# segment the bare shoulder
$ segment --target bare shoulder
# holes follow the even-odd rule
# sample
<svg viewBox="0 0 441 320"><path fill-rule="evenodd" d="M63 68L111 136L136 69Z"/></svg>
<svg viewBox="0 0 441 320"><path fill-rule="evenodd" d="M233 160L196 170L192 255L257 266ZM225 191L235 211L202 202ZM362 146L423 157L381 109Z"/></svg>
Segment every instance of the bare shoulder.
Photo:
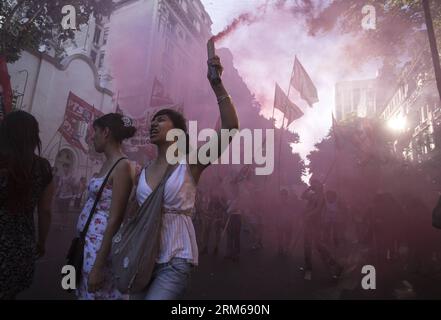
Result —
<svg viewBox="0 0 441 320"><path fill-rule="evenodd" d="M135 167L134 163L127 159L123 159L125 160L121 160L116 166L114 170L115 170L115 174L120 176L121 175L128 175L132 176L134 172L135 168Z"/></svg>

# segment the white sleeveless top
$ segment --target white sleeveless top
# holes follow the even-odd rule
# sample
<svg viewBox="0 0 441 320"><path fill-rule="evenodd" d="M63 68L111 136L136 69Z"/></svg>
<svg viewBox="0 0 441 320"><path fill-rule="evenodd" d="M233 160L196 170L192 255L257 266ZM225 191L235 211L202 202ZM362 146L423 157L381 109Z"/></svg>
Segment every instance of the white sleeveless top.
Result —
<svg viewBox="0 0 441 320"><path fill-rule="evenodd" d="M196 184L186 163L180 163L175 169L165 184L164 195L164 213L160 241L160 251L156 263L168 263L173 257L187 259L192 265L198 265L198 250L195 232L191 216L187 214L179 214L178 211L183 211L192 212L194 207L196 194ZM140 175L136 192L136 198L140 206L142 204L152 191L146 180L145 169L143 169Z"/></svg>

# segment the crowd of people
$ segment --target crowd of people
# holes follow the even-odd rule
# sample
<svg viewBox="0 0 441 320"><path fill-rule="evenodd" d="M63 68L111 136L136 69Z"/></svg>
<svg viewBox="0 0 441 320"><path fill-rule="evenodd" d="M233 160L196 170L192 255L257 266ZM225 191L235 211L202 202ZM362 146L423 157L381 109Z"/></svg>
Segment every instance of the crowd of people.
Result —
<svg viewBox="0 0 441 320"><path fill-rule="evenodd" d="M271 253L276 257L294 256L300 262L298 267L306 281L323 276L323 269L337 287L339 280L354 275L359 278L363 265L375 265L381 274L396 277L394 284L383 281L392 287L383 289L392 295L396 283L416 276L436 278L441 271L441 233L432 226L431 220L432 210L416 194L395 194L391 192L380 192L360 198L344 199L337 191L326 188L326 184L313 177L310 181L310 186L298 195L294 191L283 188L277 193L256 189L251 192L254 196L251 205L238 190L230 194L222 190L231 190L231 179L225 178L213 186L214 191L201 190L197 195L195 223L202 255L219 255L219 248L223 247L223 257L239 263L241 250L263 250ZM352 289L356 290L362 282L358 281Z"/></svg>
<svg viewBox="0 0 441 320"><path fill-rule="evenodd" d="M54 203L53 207L55 212L66 215L73 210L78 211L84 203L86 199L87 182L86 177L81 177L76 180L72 174L72 169L68 163L63 163L61 173L58 173L58 169L55 165L52 170L55 188L54 199Z"/></svg>
<svg viewBox="0 0 441 320"><path fill-rule="evenodd" d="M78 212L77 234L84 237L84 259L81 270L81 277L76 293L79 299L175 299L183 296L192 270L198 265L199 255L221 255L235 263L240 263L242 249L273 251L279 258L301 253L303 264L299 266L305 280L312 280L318 269L313 257L316 252L331 278L338 281L354 267L353 252L364 253L358 264L374 264L382 267L400 259L404 272L431 273L433 265L440 265L440 235L431 227L429 207L416 195L385 192L345 200L337 191L327 188L326 183L315 178L298 194L291 189L244 185L232 178L218 177L214 187L197 188L200 177L208 165L200 163L189 164L185 157L176 165L170 166L167 160L167 150L173 142L166 139L169 129L180 129L187 133L186 119L179 112L169 109L161 109L151 120L150 141L157 146L158 157L141 169L122 152L122 142L135 134L136 129L127 117L115 113L107 114L95 120L93 141L95 150L106 157L101 169L87 182L85 177L75 180L69 163L61 163L60 167L51 167L48 161L40 156L41 145L38 123L32 115L23 111L15 111L6 115L0 126L0 299L13 299L32 283L36 259L44 255L53 211L68 215L71 210ZM127 208L134 204L138 216L149 209L148 199L163 186L162 211L158 251L148 252L156 259L144 289L129 295L119 290L111 260L112 241L127 220ZM236 129L239 125L234 105L223 84L210 82L218 101L223 129ZM221 73L222 67L217 57L208 61ZM33 212L37 210L38 224L34 225ZM242 241L246 231L247 242Z"/></svg>
<svg viewBox="0 0 441 320"><path fill-rule="evenodd" d="M174 142L167 139L168 132L173 129L180 129L187 134L186 120L182 114L172 109L162 109L151 118L149 140L157 147L157 157L139 172L139 166L125 156L122 150L122 141L135 135L136 129L129 118L117 113L106 114L93 122L94 133L93 140L95 151L104 154L105 160L97 176L92 177L88 184L87 198L78 217L77 228L78 242L69 253L81 248L82 263L76 271L80 275L76 295L80 299L178 299L185 292L190 274L198 262L198 249L191 215L195 204L197 184L203 172L210 165L201 163L190 164L185 153L177 164L171 165L167 160L167 152ZM41 148L38 121L30 114L23 111L15 111L6 115L0 125L0 299L13 299L32 283L36 260L44 254L51 221L52 203L59 212L68 212L73 199L74 205L80 205L85 183L83 178L76 187L68 164L63 164L60 174L50 166L49 161L40 156ZM121 290L121 284L117 281L121 275L115 273L116 265L112 265L111 251L116 233L123 228L123 222L128 224L134 216L127 214L128 203L130 208L138 207L134 217L155 211L155 215L160 217L161 222L158 226L159 241L157 249L153 248L148 252L132 252L138 262L134 275L138 277L138 270L151 270L152 272L137 278L137 287L144 286L135 292L131 290L134 278ZM219 78L215 81L209 76L209 82L218 101L222 129L238 129L239 123L232 100ZM208 60L209 70L215 70L219 76L224 72L218 56ZM149 199L155 199L156 190L162 187L161 206ZM36 228L33 214L36 209L38 213L38 223ZM219 146L218 155L222 152L224 146ZM157 239L148 239L153 243Z"/></svg>

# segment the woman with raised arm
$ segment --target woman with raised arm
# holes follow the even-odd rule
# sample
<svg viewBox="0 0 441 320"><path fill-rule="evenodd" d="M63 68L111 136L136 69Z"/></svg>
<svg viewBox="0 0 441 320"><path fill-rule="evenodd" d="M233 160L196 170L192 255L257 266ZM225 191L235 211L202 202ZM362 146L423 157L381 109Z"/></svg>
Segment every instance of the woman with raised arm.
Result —
<svg viewBox="0 0 441 320"><path fill-rule="evenodd" d="M191 271L198 263L198 250L194 228L191 217L195 203L196 187L202 173L210 164L201 163L198 158L197 163L191 165L187 155L186 160L179 162L166 182L164 192L162 226L161 225L159 252L150 283L142 293L131 297L136 299L157 300L179 299L185 293ZM170 109L165 109L157 112L152 118L150 132L150 141L157 146L158 156L150 165L141 172L136 190L136 199L139 205L143 203L161 181L169 165L167 158L167 150L175 142L166 140L168 130L179 129L187 133L186 121L182 114ZM218 101L222 129L239 129L239 123L234 105L224 86L221 81L212 81L208 78ZM218 56L208 60L208 67L215 68L221 76L223 69ZM222 152L220 142L218 147L218 156ZM219 142L220 140L220 129L217 133ZM210 160L217 157L211 155Z"/></svg>

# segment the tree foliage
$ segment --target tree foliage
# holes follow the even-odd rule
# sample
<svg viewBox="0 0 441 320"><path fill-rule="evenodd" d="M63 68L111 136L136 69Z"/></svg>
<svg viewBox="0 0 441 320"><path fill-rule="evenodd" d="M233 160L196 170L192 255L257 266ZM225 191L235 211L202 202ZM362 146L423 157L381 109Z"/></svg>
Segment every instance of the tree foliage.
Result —
<svg viewBox="0 0 441 320"><path fill-rule="evenodd" d="M358 64L371 58L381 58L390 63L397 64L399 59L405 56L411 56L415 50L420 50L422 45L428 47L425 29L425 20L421 0L333 0L327 7L319 8L310 0L299 0L302 5L296 6L294 13L307 15L308 32L312 35L324 34L337 31L338 33L353 36L353 40L346 49L351 53L352 63ZM441 41L441 1L431 0L431 12L439 41ZM362 10L367 5L371 5L375 8L376 20L376 28L365 30L362 26L363 19L366 15Z"/></svg>
<svg viewBox="0 0 441 320"><path fill-rule="evenodd" d="M437 177L432 174L438 169L429 170L428 166L435 163L435 159L424 164L404 160L401 155L394 153L393 136L384 122L372 119L368 120L360 118L354 118L344 123L340 123L331 130L329 135L316 145L316 149L307 157L310 161L309 167L313 176L325 182L327 188L335 190L344 198L354 204L362 204L366 201L370 201L377 192L389 192L394 195L412 194L426 200L426 204L434 201L433 197L440 185ZM364 143L360 143L358 136L368 136ZM367 123L368 130L364 129L362 123Z"/></svg>
<svg viewBox="0 0 441 320"><path fill-rule="evenodd" d="M113 8L113 4L112 0L2 0L0 3L0 55L5 56L8 62L13 62L19 59L21 52L25 49L38 49L42 45L49 45L52 43L59 43L74 37L74 30L69 29L67 30L63 29L61 23L64 16L61 9L68 4L75 8L76 25L77 29L81 24L87 24L92 14L98 19L104 16L109 16Z"/></svg>

